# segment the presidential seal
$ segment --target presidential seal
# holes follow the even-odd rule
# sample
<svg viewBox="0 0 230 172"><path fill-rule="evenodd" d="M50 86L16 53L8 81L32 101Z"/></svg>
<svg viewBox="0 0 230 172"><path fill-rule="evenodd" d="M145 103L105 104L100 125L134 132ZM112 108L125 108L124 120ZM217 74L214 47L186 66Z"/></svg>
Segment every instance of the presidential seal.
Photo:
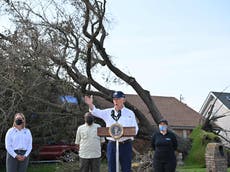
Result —
<svg viewBox="0 0 230 172"><path fill-rule="evenodd" d="M115 139L119 139L123 134L123 126L118 123L116 123L112 124L109 128L109 132L110 136L114 138Z"/></svg>

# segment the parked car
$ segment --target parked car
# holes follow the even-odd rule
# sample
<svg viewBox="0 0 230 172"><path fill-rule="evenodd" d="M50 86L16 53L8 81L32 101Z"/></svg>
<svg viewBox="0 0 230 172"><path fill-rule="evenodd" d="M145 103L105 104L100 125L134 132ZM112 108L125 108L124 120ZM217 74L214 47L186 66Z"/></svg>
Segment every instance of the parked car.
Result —
<svg viewBox="0 0 230 172"><path fill-rule="evenodd" d="M77 145L73 144L67 144L62 143L58 144L47 144L45 145L33 144L33 148L30 157L32 161L52 160L62 160L66 162L70 162L74 161L78 159L78 152L79 148Z"/></svg>

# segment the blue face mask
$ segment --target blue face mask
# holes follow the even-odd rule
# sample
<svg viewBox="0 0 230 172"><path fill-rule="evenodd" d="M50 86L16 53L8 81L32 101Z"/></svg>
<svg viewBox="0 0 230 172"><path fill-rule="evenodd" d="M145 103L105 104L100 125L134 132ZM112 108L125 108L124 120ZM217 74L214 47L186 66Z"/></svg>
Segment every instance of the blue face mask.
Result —
<svg viewBox="0 0 230 172"><path fill-rule="evenodd" d="M159 130L162 131L166 131L167 130L167 126L165 125L159 125Z"/></svg>

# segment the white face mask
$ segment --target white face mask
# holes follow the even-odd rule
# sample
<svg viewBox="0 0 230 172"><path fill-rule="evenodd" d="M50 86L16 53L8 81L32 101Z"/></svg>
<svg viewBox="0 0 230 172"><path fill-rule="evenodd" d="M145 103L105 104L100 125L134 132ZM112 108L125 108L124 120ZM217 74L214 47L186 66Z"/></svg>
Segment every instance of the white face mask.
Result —
<svg viewBox="0 0 230 172"><path fill-rule="evenodd" d="M165 125L159 125L159 130L162 131L166 131L167 130L167 126Z"/></svg>

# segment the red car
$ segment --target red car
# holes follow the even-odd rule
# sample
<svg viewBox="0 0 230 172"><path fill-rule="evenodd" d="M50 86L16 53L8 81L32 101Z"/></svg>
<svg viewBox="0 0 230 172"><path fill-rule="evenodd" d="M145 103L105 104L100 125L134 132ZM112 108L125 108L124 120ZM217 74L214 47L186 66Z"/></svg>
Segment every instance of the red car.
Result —
<svg viewBox="0 0 230 172"><path fill-rule="evenodd" d="M78 152L79 148L77 145L73 144L66 144L63 143L59 144L50 144L42 145L34 144L33 147L32 151L30 156L31 160L37 161L48 160L62 160L66 162L68 162L75 161L78 157Z"/></svg>

